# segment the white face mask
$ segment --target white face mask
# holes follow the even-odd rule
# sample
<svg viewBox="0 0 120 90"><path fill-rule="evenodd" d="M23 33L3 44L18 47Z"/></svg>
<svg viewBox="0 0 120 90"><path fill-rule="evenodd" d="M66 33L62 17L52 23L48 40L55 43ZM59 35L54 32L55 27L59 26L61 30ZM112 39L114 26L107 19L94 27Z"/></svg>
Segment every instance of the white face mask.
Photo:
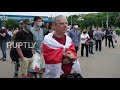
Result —
<svg viewBox="0 0 120 90"><path fill-rule="evenodd" d="M70 31L70 29L67 29L67 31Z"/></svg>
<svg viewBox="0 0 120 90"><path fill-rule="evenodd" d="M73 27L77 29L78 27L78 25L76 25Z"/></svg>
<svg viewBox="0 0 120 90"><path fill-rule="evenodd" d="M27 25L26 29L27 27L27 30L31 30L31 25Z"/></svg>
<svg viewBox="0 0 120 90"><path fill-rule="evenodd" d="M37 26L41 27L42 26L42 22L39 22L38 21Z"/></svg>

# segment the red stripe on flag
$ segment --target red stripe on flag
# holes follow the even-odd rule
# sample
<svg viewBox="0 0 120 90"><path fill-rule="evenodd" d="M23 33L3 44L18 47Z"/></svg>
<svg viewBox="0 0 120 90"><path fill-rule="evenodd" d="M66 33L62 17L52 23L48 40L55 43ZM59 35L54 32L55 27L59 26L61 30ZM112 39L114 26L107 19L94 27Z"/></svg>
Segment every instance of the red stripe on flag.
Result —
<svg viewBox="0 0 120 90"><path fill-rule="evenodd" d="M45 63L48 64L55 64L62 63L63 52L63 48L55 49L51 48L43 43L43 47L42 47L44 59L45 59ZM73 42L72 45L68 48L66 48L66 51L71 51L77 58L77 54L75 50L75 48Z"/></svg>
<svg viewBox="0 0 120 90"><path fill-rule="evenodd" d="M65 50L67 51L71 51L78 59L77 55L73 42L72 43L70 47Z"/></svg>
<svg viewBox="0 0 120 90"><path fill-rule="evenodd" d="M57 49L53 49L44 44L43 43L43 47L42 51L43 49L43 54L45 61L46 64L55 64L62 63L62 56L63 58L62 50L64 49L61 48Z"/></svg>

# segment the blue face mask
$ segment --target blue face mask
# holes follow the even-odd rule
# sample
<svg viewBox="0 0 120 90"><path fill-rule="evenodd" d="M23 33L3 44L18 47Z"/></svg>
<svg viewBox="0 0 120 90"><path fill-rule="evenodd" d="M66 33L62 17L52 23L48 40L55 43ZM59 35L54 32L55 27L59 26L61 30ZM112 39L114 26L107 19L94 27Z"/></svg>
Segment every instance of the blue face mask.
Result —
<svg viewBox="0 0 120 90"><path fill-rule="evenodd" d="M31 30L31 25L27 25L26 28L26 30Z"/></svg>
<svg viewBox="0 0 120 90"><path fill-rule="evenodd" d="M42 22L38 22L37 25L39 27L43 26L42 25Z"/></svg>

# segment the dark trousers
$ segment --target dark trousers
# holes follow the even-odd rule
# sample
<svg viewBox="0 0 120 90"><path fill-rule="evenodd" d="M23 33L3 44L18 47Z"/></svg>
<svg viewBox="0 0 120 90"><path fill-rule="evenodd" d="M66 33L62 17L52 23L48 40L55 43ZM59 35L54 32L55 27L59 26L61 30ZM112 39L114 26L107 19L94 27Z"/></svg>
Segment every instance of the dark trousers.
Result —
<svg viewBox="0 0 120 90"><path fill-rule="evenodd" d="M88 57L88 45L82 44L81 45L81 56L84 56L84 46L86 49L86 57Z"/></svg>
<svg viewBox="0 0 120 90"><path fill-rule="evenodd" d="M99 51L101 51L101 44L102 40L96 40L96 52L98 50L98 46L99 46ZM100 45L98 45L98 44L99 44Z"/></svg>
<svg viewBox="0 0 120 90"><path fill-rule="evenodd" d="M19 62L15 62L15 74L18 74L20 65Z"/></svg>
<svg viewBox="0 0 120 90"><path fill-rule="evenodd" d="M75 45L76 54L78 50L79 50L77 45L76 47Z"/></svg>
<svg viewBox="0 0 120 90"><path fill-rule="evenodd" d="M105 46L107 46L108 38L109 37L105 37Z"/></svg>
<svg viewBox="0 0 120 90"><path fill-rule="evenodd" d="M108 39L109 49L111 46L111 42L112 44L113 49L114 48L113 41L112 39Z"/></svg>
<svg viewBox="0 0 120 90"><path fill-rule="evenodd" d="M0 43L0 47L2 51L3 58L6 59L6 40L1 40Z"/></svg>

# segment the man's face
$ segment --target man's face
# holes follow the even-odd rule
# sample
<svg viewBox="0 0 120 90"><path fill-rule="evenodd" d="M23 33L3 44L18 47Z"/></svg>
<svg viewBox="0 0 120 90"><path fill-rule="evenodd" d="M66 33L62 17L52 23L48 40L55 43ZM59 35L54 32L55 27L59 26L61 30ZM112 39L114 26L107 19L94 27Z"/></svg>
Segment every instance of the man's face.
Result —
<svg viewBox="0 0 120 90"><path fill-rule="evenodd" d="M61 33L65 33L67 30L68 26L68 22L66 18L63 18L59 20L54 26L54 27L56 31L57 32Z"/></svg>
<svg viewBox="0 0 120 90"><path fill-rule="evenodd" d="M44 24L43 23L41 19L37 19L39 20L35 21L35 25L39 27L40 27Z"/></svg>
<svg viewBox="0 0 120 90"><path fill-rule="evenodd" d="M23 24L20 23L19 26L21 28L23 28Z"/></svg>

